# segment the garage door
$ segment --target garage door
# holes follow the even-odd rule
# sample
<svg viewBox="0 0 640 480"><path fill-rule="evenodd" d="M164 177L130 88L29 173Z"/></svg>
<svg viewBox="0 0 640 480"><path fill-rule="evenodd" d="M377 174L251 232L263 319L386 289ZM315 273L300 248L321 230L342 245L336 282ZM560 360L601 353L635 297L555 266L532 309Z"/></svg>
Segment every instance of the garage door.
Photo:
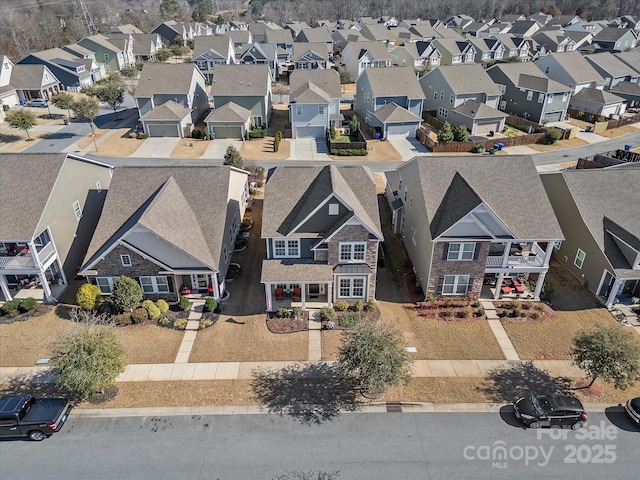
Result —
<svg viewBox="0 0 640 480"><path fill-rule="evenodd" d="M296 129L296 138L324 138L324 134L325 130L323 126L307 126L303 127L299 125Z"/></svg>
<svg viewBox="0 0 640 480"><path fill-rule="evenodd" d="M242 139L241 127L237 126L214 126L215 139Z"/></svg>
<svg viewBox="0 0 640 480"><path fill-rule="evenodd" d="M495 132L499 131L500 122L492 122L478 123L475 130L474 135L486 136L490 134L491 131Z"/></svg>
<svg viewBox="0 0 640 480"><path fill-rule="evenodd" d="M551 112L546 114L545 113L543 120L547 122L557 122L562 120L562 112Z"/></svg>
<svg viewBox="0 0 640 480"><path fill-rule="evenodd" d="M387 125L387 136L399 136L406 137L414 135L416 129L416 125L405 125L399 124L401 125Z"/></svg>
<svg viewBox="0 0 640 480"><path fill-rule="evenodd" d="M147 124L148 129L150 137L179 137L178 128L177 124Z"/></svg>

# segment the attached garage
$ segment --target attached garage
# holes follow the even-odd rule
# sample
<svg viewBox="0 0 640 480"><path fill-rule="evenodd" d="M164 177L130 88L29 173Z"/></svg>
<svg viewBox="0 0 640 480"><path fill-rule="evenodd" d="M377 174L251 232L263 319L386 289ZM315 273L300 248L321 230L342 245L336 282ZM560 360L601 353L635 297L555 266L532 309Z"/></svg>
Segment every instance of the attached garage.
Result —
<svg viewBox="0 0 640 480"><path fill-rule="evenodd" d="M563 112L550 112L545 114L542 120L548 122L557 122L562 121L562 118Z"/></svg>
<svg viewBox="0 0 640 480"><path fill-rule="evenodd" d="M417 124L394 124L390 125L387 125L386 132L386 137L393 136L400 136L405 137L414 136L417 128Z"/></svg>
<svg viewBox="0 0 640 480"><path fill-rule="evenodd" d="M472 133L475 135L482 136L486 136L490 134L490 132L500 132L501 130L500 126L502 122L498 121L482 121L476 123L475 131Z"/></svg>
<svg viewBox="0 0 640 480"><path fill-rule="evenodd" d="M213 132L215 136L215 139L238 139L242 140L243 134L242 125L217 125L213 124Z"/></svg>
<svg viewBox="0 0 640 480"><path fill-rule="evenodd" d="M325 128L322 126L296 126L295 134L295 138L324 138L325 132Z"/></svg>
<svg viewBox="0 0 640 480"><path fill-rule="evenodd" d="M180 124L152 124L146 123L147 132L150 137L181 137L180 132Z"/></svg>

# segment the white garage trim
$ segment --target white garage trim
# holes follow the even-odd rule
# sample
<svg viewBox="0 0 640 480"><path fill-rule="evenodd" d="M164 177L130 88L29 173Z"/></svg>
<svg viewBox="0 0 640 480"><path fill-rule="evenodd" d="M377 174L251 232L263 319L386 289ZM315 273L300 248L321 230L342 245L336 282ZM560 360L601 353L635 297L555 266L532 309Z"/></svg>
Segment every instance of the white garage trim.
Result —
<svg viewBox="0 0 640 480"><path fill-rule="evenodd" d="M325 126L295 126L295 138L324 138L325 134Z"/></svg>
<svg viewBox="0 0 640 480"><path fill-rule="evenodd" d="M146 123L145 121L144 127L146 132L148 136L152 138L171 137L176 137L181 138L181 127L179 123L165 123L161 124L151 123Z"/></svg>

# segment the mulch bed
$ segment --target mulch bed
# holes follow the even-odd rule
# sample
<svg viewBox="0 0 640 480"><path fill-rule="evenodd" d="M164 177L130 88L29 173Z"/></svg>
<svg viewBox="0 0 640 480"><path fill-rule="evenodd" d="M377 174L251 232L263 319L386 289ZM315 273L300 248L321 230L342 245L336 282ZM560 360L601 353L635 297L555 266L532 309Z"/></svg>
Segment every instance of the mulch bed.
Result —
<svg viewBox="0 0 640 480"><path fill-rule="evenodd" d="M27 312L23 313L19 313L19 311L15 311L15 314L11 313L0 316L0 324L11 324L15 322L20 322L25 321L31 318L37 317L45 314L52 310L53 306L48 304L38 303L35 308Z"/></svg>
<svg viewBox="0 0 640 480"><path fill-rule="evenodd" d="M275 312L268 313L266 323L268 329L271 333L278 334L294 333L308 330L309 320L308 311L302 311L300 318L281 318L277 317Z"/></svg>
<svg viewBox="0 0 640 480"><path fill-rule="evenodd" d="M445 297L432 301L426 300L419 305L413 306L419 316L442 320L464 322L482 320L486 318L483 308L477 300L468 298L449 298Z"/></svg>
<svg viewBox="0 0 640 480"><path fill-rule="evenodd" d="M521 301L513 301L509 302L495 303L496 312L498 316L504 319L517 322L530 321L537 321L554 318L556 315L556 311L546 304L541 302ZM514 315L514 311L519 312L518 316Z"/></svg>

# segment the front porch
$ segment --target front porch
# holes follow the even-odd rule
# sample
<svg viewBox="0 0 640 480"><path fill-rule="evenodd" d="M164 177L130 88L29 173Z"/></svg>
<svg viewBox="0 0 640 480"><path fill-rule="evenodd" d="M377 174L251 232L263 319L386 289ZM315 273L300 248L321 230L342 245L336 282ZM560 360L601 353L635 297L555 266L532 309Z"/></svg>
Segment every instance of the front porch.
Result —
<svg viewBox="0 0 640 480"><path fill-rule="evenodd" d="M9 289L10 298L6 298L3 291L0 290L0 303L3 303L9 300L14 299L18 300L28 298L34 298L39 302L43 302L47 301L44 290L39 282L31 284L27 284L24 286L16 286ZM53 301L57 301L67 285L63 284L59 284L56 282L48 283L48 287Z"/></svg>

